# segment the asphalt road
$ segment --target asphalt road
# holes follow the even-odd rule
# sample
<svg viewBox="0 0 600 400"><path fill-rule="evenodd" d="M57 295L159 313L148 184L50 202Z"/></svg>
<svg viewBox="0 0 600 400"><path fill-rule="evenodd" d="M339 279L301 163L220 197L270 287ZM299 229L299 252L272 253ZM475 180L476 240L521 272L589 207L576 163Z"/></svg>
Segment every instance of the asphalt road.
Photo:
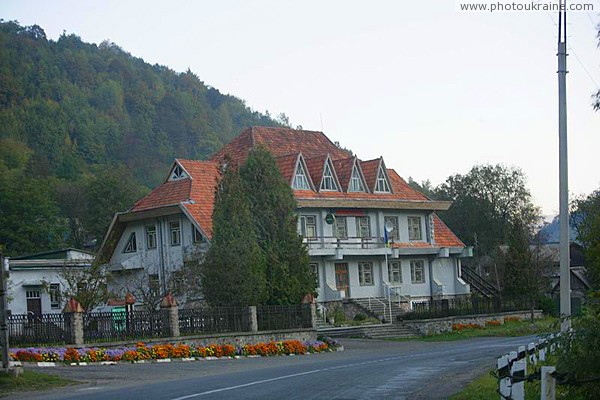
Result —
<svg viewBox="0 0 600 400"><path fill-rule="evenodd" d="M301 356L186 362L135 364L122 364L110 366L93 365L78 367L62 366L43 370L83 382L79 385L44 392L22 393L7 398L22 399L139 399L145 400L232 399L333 399L341 400L357 399L444 399L457 392L476 376L492 368L497 357L532 341L533 337L515 338L480 338L461 341L429 343L416 341L396 342L347 339L342 341L347 351Z"/></svg>

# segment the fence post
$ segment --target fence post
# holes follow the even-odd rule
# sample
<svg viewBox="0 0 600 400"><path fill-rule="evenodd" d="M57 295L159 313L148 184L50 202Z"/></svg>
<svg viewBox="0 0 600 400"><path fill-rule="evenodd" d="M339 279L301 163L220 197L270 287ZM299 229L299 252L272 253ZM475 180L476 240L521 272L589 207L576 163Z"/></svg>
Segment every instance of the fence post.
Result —
<svg viewBox="0 0 600 400"><path fill-rule="evenodd" d="M511 391L511 386L510 367L509 360L507 355L500 357L497 361L497 369L499 381L499 392L501 396L501 400L503 400L510 397Z"/></svg>
<svg viewBox="0 0 600 400"><path fill-rule="evenodd" d="M63 310L65 321L66 335L65 339L68 344L83 345L84 341L84 337L83 314L84 310L80 303L75 298L71 298L66 304Z"/></svg>
<svg viewBox="0 0 600 400"><path fill-rule="evenodd" d="M535 343L530 343L528 346L527 350L529 357L529 362L530 362L532 366L535 366L537 364L536 351L536 347L537 347Z"/></svg>
<svg viewBox="0 0 600 400"><path fill-rule="evenodd" d="M163 335L170 337L179 337L180 335L178 307L176 299L168 292L161 301L160 306L161 310L167 313L167 322L163 328Z"/></svg>
<svg viewBox="0 0 600 400"><path fill-rule="evenodd" d="M525 381L524 381L526 374L526 359L519 359L513 363L511 370L513 380L511 394L512 394L511 398L514 400L524 400L525 396Z"/></svg>
<svg viewBox="0 0 600 400"><path fill-rule="evenodd" d="M547 343L546 339L541 339L539 347L540 347L539 352L539 360L540 362L544 362L546 359L546 347Z"/></svg>
<svg viewBox="0 0 600 400"><path fill-rule="evenodd" d="M555 392L556 381L553 375L556 369L554 366L543 366L541 369L541 400L555 400L556 390Z"/></svg>
<svg viewBox="0 0 600 400"><path fill-rule="evenodd" d="M310 305L311 325L312 329L316 329L317 327L317 314L316 305L315 303L311 303Z"/></svg>
<svg viewBox="0 0 600 400"><path fill-rule="evenodd" d="M257 310L257 306L250 306L248 307L249 319L249 328L251 332L258 332Z"/></svg>

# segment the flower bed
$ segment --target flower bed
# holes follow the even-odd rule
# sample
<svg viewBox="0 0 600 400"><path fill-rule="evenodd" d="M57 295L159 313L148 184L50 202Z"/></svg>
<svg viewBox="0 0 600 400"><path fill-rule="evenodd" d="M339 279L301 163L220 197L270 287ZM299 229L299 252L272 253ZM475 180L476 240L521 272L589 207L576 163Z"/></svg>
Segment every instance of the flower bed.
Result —
<svg viewBox="0 0 600 400"><path fill-rule="evenodd" d="M330 351L335 351L339 344L334 340L327 338L304 343L297 340L291 340L276 342L260 343L252 345L236 346L228 344L222 345L213 344L206 346L194 344L165 344L147 345L142 342L137 343L136 347L107 348L34 348L10 349L10 357L12 361L31 362L61 362L68 363L87 362L120 361L137 362L135 361L168 359L246 356L271 356L314 353Z"/></svg>
<svg viewBox="0 0 600 400"><path fill-rule="evenodd" d="M485 329L485 327L481 325L472 323L464 324L458 323L456 324L452 324L452 331L456 331L460 332L466 329Z"/></svg>

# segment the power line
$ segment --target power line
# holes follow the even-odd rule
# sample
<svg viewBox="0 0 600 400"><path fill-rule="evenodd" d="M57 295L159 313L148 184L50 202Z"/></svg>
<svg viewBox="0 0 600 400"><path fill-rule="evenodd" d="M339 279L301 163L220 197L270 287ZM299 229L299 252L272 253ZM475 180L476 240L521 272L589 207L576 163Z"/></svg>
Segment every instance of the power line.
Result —
<svg viewBox="0 0 600 400"><path fill-rule="evenodd" d="M600 87L597 82L592 76L588 70L580 59L572 46L569 47L570 52L574 55L576 59L579 63L589 78L591 80L598 90L600 90Z"/></svg>

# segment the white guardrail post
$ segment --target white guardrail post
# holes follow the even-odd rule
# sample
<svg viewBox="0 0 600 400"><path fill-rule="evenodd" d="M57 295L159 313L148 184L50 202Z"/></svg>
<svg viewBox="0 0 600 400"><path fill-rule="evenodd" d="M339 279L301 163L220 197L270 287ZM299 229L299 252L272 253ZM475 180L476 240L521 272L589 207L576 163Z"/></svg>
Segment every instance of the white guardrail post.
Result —
<svg viewBox="0 0 600 400"><path fill-rule="evenodd" d="M555 366L543 366L541 369L541 400L555 400L556 394L556 380L553 374L556 370Z"/></svg>

